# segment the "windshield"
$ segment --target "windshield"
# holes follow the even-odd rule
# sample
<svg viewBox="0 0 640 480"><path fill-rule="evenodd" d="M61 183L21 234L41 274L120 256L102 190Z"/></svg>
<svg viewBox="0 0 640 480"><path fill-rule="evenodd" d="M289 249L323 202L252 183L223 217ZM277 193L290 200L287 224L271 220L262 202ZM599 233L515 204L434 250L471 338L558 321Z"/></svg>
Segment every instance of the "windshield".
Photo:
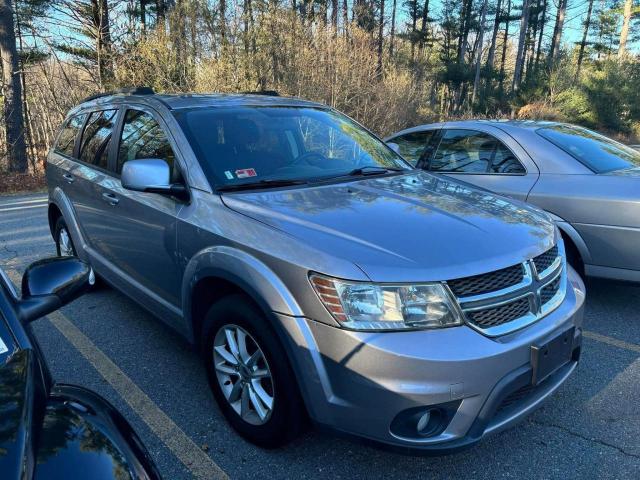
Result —
<svg viewBox="0 0 640 480"><path fill-rule="evenodd" d="M374 136L349 118L332 110L316 108L270 107L199 108L174 112L210 181L219 187L240 184L281 181L312 181L357 174L385 173L390 169L408 170L412 168L396 153Z"/></svg>
<svg viewBox="0 0 640 480"><path fill-rule="evenodd" d="M537 129L538 134L557 146L597 173L603 173L640 166L640 152L633 149L600 134L584 128L566 125L559 125Z"/></svg>

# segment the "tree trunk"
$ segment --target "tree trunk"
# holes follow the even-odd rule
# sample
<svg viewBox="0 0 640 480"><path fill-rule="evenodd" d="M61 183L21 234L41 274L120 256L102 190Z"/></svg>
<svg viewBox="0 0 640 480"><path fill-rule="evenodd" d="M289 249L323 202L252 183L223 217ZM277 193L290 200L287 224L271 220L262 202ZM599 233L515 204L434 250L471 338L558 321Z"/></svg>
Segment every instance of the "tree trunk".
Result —
<svg viewBox="0 0 640 480"><path fill-rule="evenodd" d="M7 151L6 153L10 171L23 173L27 171L27 162L26 147L24 135L24 125L21 84L14 26L14 21L11 0L0 0L0 52L2 63L4 102L4 119Z"/></svg>
<svg viewBox="0 0 640 480"><path fill-rule="evenodd" d="M589 0L589 3L586 20L585 20L582 40L580 44L579 52L577 62L577 66L575 78L577 82L579 78L581 67L584 55L584 52L588 36L590 26L592 11L593 4L593 0Z"/></svg>
<svg viewBox="0 0 640 480"><path fill-rule="evenodd" d="M379 76L381 76L383 67L383 53L384 31L384 10L385 0L380 0L380 9L378 38L377 53L377 72Z"/></svg>
<svg viewBox="0 0 640 480"><path fill-rule="evenodd" d="M146 30L146 0L140 0L140 14L141 28L144 33Z"/></svg>
<svg viewBox="0 0 640 480"><path fill-rule="evenodd" d="M113 78L113 73L110 64L111 43L109 19L108 0L92 0L92 8L93 24L96 34L96 49L98 61L98 75L101 89L104 89L106 84Z"/></svg>
<svg viewBox="0 0 640 480"><path fill-rule="evenodd" d="M497 0L496 13L494 23L492 37L489 51L487 59L487 66L489 70L493 69L495 58L495 54L497 38L499 31L502 4L502 0Z"/></svg>
<svg viewBox="0 0 640 480"><path fill-rule="evenodd" d="M425 0L423 5L421 30L420 43L420 49L423 50L426 40L428 31L427 30L429 10L429 0Z"/></svg>
<svg viewBox="0 0 640 480"><path fill-rule="evenodd" d="M460 29L461 33L459 38L458 51L458 62L461 66L464 62L464 58L465 56L467 43L471 20L472 6L473 0L464 0L461 15Z"/></svg>
<svg viewBox="0 0 640 480"><path fill-rule="evenodd" d="M393 0L392 12L391 21L390 42L389 45L389 53L390 57L392 57L394 53L395 30L396 16L396 12L397 0Z"/></svg>
<svg viewBox="0 0 640 480"><path fill-rule="evenodd" d="M417 0L410 0L411 16L412 25L411 26L411 41L410 39L411 47L411 60L414 61L415 57L415 38L417 30Z"/></svg>
<svg viewBox="0 0 640 480"><path fill-rule="evenodd" d="M499 86L501 91L504 91L504 83L505 69L507 46L510 20L509 19L511 11L511 0L508 0L507 11L507 19L505 23L505 27L503 40L500 73L500 77Z"/></svg>
<svg viewBox="0 0 640 480"><path fill-rule="evenodd" d="M526 38L529 22L530 0L524 0L523 3L519 37L516 59L512 88L513 92L517 92L519 88L521 81L524 64Z"/></svg>
<svg viewBox="0 0 640 480"><path fill-rule="evenodd" d="M631 17L632 12L633 0L625 0L623 15L623 24L620 36L618 55L618 57L622 57L626 52L626 48L629 30Z"/></svg>
<svg viewBox="0 0 640 480"><path fill-rule="evenodd" d="M166 7L165 0L156 0L156 9L158 22L160 22L164 23L164 21L166 14Z"/></svg>
<svg viewBox="0 0 640 480"><path fill-rule="evenodd" d="M541 24L539 34L536 54L535 61L535 68L537 71L540 61L542 50L543 36L547 18L546 16L548 3L547 0L544 0L543 2Z"/></svg>
<svg viewBox="0 0 640 480"><path fill-rule="evenodd" d="M552 66L555 64L559 49L560 49L560 45L567 4L567 0L560 0L556 17L556 19L549 56L549 65Z"/></svg>
<svg viewBox="0 0 640 480"><path fill-rule="evenodd" d="M330 0L332 1L331 22L333 29L337 31L338 25L338 14L339 4L338 0Z"/></svg>
<svg viewBox="0 0 640 480"><path fill-rule="evenodd" d="M226 0L219 0L218 8L219 22L219 29L220 33L221 43L224 47L226 40Z"/></svg>
<svg viewBox="0 0 640 480"><path fill-rule="evenodd" d="M342 10L343 18L343 26L345 35L347 34L349 22L348 15L348 5L347 0L343 0L343 6Z"/></svg>
<svg viewBox="0 0 640 480"><path fill-rule="evenodd" d="M485 25L487 8L488 8L488 0L484 0L481 12L481 17L478 35L477 46L477 58L475 68L475 75L472 93L471 105L474 106L476 102L476 98L479 87L480 81L480 75L482 59L482 51L484 36Z"/></svg>

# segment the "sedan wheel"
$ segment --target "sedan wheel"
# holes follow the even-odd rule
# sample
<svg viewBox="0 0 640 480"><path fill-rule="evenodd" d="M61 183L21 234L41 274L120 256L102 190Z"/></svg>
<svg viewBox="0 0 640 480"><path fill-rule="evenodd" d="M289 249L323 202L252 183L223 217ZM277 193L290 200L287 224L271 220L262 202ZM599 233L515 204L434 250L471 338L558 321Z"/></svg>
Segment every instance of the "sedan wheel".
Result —
<svg viewBox="0 0 640 480"><path fill-rule="evenodd" d="M216 375L219 385L227 401L236 413L245 421L253 425L262 425L270 419L274 404L274 391L271 371L262 350L254 338L242 327L235 325L226 325L218 330L214 341L213 358Z"/></svg>

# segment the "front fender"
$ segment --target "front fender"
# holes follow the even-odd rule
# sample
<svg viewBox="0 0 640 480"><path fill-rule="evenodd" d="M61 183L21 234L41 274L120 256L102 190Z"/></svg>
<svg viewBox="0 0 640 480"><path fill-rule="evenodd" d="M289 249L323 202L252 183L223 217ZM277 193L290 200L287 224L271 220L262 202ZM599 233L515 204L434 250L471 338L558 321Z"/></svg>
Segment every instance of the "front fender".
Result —
<svg viewBox="0 0 640 480"><path fill-rule="evenodd" d="M194 255L187 265L183 279L182 286L183 310L190 339L194 338L193 323L191 316L192 293L195 286L201 279L208 277L215 277L227 280L241 288L246 292L267 312L279 313L287 316L300 317L304 316L302 309L289 290L278 276L264 262L247 252L228 246L207 247Z"/></svg>

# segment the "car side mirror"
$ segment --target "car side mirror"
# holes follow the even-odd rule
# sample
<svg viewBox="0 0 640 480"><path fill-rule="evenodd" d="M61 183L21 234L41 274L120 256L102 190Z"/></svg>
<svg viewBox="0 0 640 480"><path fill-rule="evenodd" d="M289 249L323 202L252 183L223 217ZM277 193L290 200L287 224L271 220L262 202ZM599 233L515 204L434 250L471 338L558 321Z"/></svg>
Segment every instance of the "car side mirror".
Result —
<svg viewBox="0 0 640 480"><path fill-rule="evenodd" d="M139 159L130 161L124 163L121 175L121 183L124 188L128 190L169 195L182 199L188 198L188 193L186 187L181 184L174 184L170 183L170 168L166 161L161 159Z"/></svg>
<svg viewBox="0 0 640 480"><path fill-rule="evenodd" d="M391 142L386 142L387 146L397 153L400 154L400 148L398 144Z"/></svg>
<svg viewBox="0 0 640 480"><path fill-rule="evenodd" d="M27 323L54 311L82 295L90 285L91 269L86 263L76 257L55 257L36 261L27 268L22 279L22 296L17 303L18 315L22 322Z"/></svg>

